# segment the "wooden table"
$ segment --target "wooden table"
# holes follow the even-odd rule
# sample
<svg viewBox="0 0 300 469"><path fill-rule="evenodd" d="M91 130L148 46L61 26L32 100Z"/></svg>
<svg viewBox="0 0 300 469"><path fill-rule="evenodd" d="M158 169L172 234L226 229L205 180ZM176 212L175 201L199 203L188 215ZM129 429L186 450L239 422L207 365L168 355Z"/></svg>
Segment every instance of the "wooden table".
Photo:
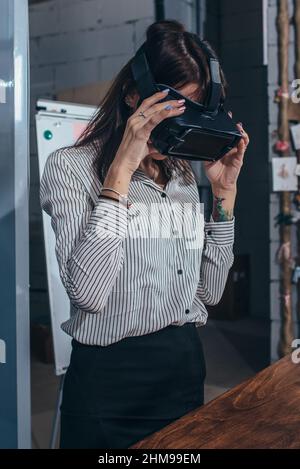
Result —
<svg viewBox="0 0 300 469"><path fill-rule="evenodd" d="M188 413L157 432L134 444L131 448L158 449L251 448L300 448L300 364L293 364L290 354L260 372L251 378L204 405Z"/></svg>

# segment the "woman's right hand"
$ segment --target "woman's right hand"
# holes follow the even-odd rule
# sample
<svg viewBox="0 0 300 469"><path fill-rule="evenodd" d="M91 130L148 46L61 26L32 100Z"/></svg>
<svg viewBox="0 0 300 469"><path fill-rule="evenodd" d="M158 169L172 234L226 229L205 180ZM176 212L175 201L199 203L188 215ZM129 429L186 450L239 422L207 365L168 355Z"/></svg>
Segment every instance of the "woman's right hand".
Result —
<svg viewBox="0 0 300 469"><path fill-rule="evenodd" d="M183 105L185 100L168 100L161 102L157 102L166 97L166 92L162 91L156 93L142 101L140 105L130 117L128 118L122 140L112 164L120 165L132 174L139 166L141 161L149 154L148 141L152 131L160 122L167 118L179 115L183 113L185 109ZM138 114L142 111L146 118ZM167 106L172 106L172 109L166 109Z"/></svg>

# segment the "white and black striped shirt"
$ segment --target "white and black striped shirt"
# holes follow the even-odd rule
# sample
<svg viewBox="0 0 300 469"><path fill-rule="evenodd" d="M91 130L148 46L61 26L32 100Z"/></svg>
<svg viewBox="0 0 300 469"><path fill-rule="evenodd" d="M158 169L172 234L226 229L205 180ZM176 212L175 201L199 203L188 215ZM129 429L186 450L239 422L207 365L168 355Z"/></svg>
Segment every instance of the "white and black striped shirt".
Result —
<svg viewBox="0 0 300 469"><path fill-rule="evenodd" d="M72 304L70 318L61 325L63 330L80 342L105 346L129 336L141 335L153 332L172 324L181 325L187 322L196 322L198 326L206 324L207 314L206 306L218 303L223 293L229 270L233 262L234 226L235 218L225 222L204 221L196 181L186 184L181 176L174 173L163 190L139 168L133 175L129 186L128 197L133 204L129 209L115 201L98 197L102 186L93 164L95 152L91 145L79 148L65 148L51 153L46 162L41 181L40 194L41 207L51 216L51 222L56 238L56 253L61 279Z"/></svg>

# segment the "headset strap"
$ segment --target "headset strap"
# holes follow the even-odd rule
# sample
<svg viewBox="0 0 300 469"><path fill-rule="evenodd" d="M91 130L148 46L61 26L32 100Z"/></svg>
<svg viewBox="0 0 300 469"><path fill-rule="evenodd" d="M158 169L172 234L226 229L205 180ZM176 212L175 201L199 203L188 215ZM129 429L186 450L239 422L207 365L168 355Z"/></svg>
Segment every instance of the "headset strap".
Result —
<svg viewBox="0 0 300 469"><path fill-rule="evenodd" d="M138 49L132 62L131 67L134 79L137 85L137 87L141 100L142 100L155 93L158 91L151 71L148 62L145 49L146 40ZM204 42L199 38L198 34L190 33L197 43L205 52L208 58L210 71L211 83L208 97L206 101L206 108L212 112L216 111L220 103L222 90L219 62L212 54Z"/></svg>
<svg viewBox="0 0 300 469"><path fill-rule="evenodd" d="M134 59L131 65L132 72L135 80L140 97L142 100L148 97L158 91L155 85L155 82L147 60L145 49L145 41L137 51L135 55Z"/></svg>
<svg viewBox="0 0 300 469"><path fill-rule="evenodd" d="M218 59L215 58L203 40L201 40L197 34L191 33L192 36L198 44L204 51L208 59L210 72L211 83L210 89L208 97L206 101L206 106L209 111L213 111L217 110L221 100L222 88L220 72L220 67Z"/></svg>

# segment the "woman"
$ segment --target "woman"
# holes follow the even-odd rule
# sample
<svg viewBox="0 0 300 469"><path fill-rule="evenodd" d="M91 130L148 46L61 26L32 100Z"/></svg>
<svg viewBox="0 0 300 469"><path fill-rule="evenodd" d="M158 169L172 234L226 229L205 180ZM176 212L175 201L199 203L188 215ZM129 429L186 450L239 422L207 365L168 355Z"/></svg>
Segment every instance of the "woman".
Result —
<svg viewBox="0 0 300 469"><path fill-rule="evenodd" d="M72 339L71 361L65 377L61 410L61 448L126 448L202 404L206 369L202 346L196 327L205 324L207 316L205 304L216 304L222 296L229 270L233 262L234 220L233 213L238 177L249 138L240 125L243 136L238 147L216 162L205 162L204 167L211 186L214 199L213 211L209 222L204 222L202 213L189 212L188 207L199 207L198 189L189 163L163 156L153 147L150 136L152 129L164 119L183 114L184 102L161 101L168 91L156 93L137 106L139 98L131 73L129 61L119 73L94 117L75 145L54 152L48 157L41 182L41 206L50 216L56 239L56 252L61 278L71 302L71 317L60 326ZM195 43L193 37L178 21L158 21L147 28L147 49L150 66L156 81L176 88L185 96L200 102L205 99L209 81L209 71L205 51ZM226 90L225 78L222 72L223 98Z"/></svg>

